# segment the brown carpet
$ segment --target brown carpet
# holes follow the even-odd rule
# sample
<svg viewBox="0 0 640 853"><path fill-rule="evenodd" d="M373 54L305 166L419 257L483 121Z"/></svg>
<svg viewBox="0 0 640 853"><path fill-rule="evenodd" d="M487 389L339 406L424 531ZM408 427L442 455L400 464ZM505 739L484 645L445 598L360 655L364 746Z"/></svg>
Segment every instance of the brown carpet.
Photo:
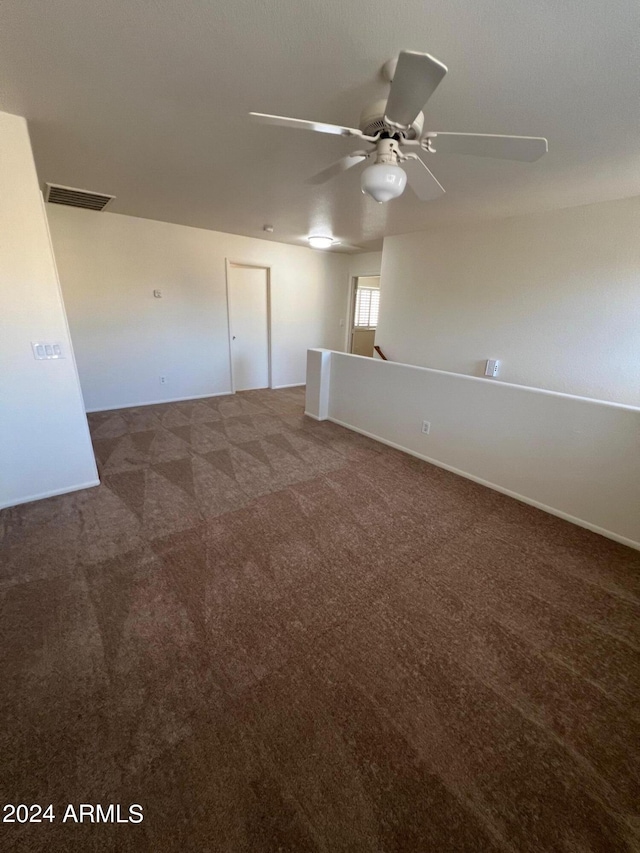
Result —
<svg viewBox="0 0 640 853"><path fill-rule="evenodd" d="M54 805L55 822L0 824L2 851L271 851L410 851L445 853L639 850L640 554L338 427L302 417L303 390L266 391L90 415L102 486L1 512L2 803ZM141 824L62 823L66 805L79 803L144 807Z"/></svg>

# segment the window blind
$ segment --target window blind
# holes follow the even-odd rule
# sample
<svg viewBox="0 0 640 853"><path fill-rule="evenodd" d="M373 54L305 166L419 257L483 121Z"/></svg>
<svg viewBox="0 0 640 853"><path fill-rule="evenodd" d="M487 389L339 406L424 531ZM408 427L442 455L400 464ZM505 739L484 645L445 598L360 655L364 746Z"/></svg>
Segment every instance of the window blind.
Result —
<svg viewBox="0 0 640 853"><path fill-rule="evenodd" d="M373 328L377 327L379 310L380 290L377 288L369 288L363 287L357 289L354 322L354 327L362 327Z"/></svg>

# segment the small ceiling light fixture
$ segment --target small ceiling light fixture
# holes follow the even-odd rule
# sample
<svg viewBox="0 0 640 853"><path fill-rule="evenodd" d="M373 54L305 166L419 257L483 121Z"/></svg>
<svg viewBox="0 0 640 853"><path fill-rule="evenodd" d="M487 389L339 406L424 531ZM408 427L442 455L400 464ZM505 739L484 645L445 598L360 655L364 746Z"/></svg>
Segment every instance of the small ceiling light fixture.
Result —
<svg viewBox="0 0 640 853"><path fill-rule="evenodd" d="M308 241L309 245L313 248L320 249L325 249L329 248L333 245L334 241L331 237L315 235L316 236L309 236Z"/></svg>

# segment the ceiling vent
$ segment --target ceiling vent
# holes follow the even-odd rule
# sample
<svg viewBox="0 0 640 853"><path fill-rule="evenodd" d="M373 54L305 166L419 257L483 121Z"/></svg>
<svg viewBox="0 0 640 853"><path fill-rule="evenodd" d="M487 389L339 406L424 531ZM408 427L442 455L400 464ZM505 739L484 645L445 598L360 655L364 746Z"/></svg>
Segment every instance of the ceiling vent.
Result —
<svg viewBox="0 0 640 853"><path fill-rule="evenodd" d="M46 190L45 200L50 203L61 204L91 210L102 211L116 197L114 196L97 193L80 189L47 183Z"/></svg>

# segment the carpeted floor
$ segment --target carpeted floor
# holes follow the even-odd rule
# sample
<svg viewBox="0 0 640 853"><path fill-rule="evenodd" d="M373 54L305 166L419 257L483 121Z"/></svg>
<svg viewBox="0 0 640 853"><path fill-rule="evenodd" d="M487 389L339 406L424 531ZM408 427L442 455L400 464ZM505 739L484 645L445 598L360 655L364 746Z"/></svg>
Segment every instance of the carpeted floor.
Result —
<svg viewBox="0 0 640 853"><path fill-rule="evenodd" d="M638 748L640 744L640 554L327 422L303 418L303 389L259 392L90 415L90 423L102 480L101 487L0 512L2 689L0 697L2 803L54 805L54 822L0 824L2 851L179 851L464 853L565 851L621 853L640 849ZM134 802L144 808L143 823L63 823L66 806L121 804L123 819Z"/></svg>

